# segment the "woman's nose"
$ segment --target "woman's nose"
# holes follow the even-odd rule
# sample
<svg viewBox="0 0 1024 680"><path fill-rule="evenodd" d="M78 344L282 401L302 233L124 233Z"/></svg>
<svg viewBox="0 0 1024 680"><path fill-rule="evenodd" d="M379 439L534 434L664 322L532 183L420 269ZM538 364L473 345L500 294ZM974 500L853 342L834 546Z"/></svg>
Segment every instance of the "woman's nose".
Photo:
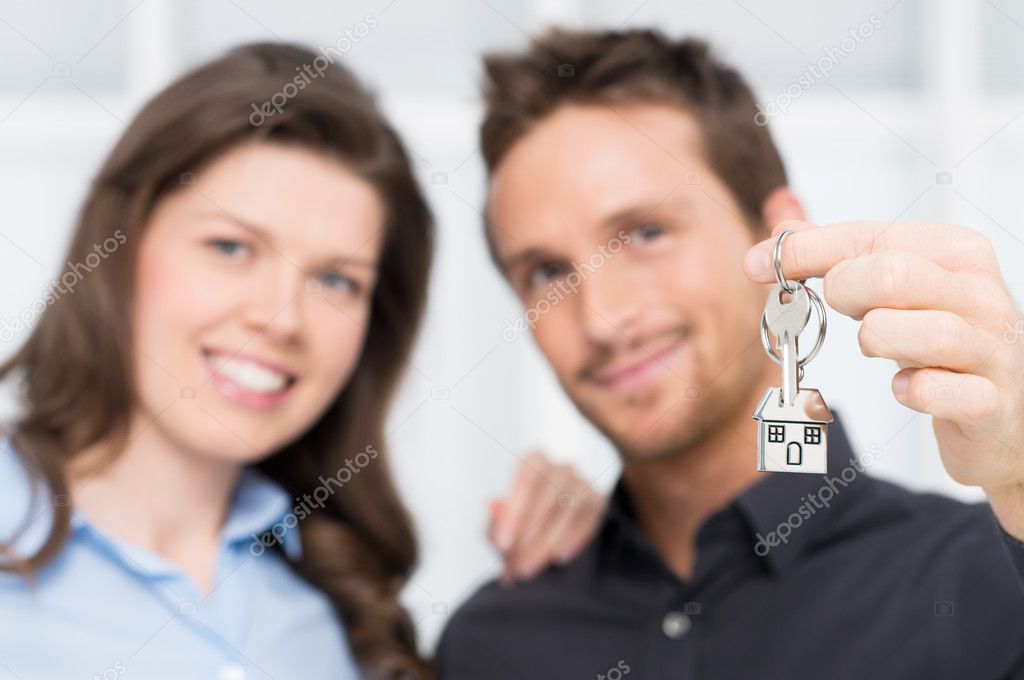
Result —
<svg viewBox="0 0 1024 680"><path fill-rule="evenodd" d="M305 277L301 271L287 262L276 264L257 275L258 280L251 282L247 299L245 318L246 324L252 332L265 334L282 343L294 342L301 334L302 326Z"/></svg>

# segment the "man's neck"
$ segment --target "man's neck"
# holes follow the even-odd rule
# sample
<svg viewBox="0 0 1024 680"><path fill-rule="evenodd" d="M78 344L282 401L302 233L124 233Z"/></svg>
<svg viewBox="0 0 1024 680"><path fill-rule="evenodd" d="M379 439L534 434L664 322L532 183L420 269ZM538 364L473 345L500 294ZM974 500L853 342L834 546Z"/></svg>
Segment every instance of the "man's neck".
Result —
<svg viewBox="0 0 1024 680"><path fill-rule="evenodd" d="M671 457L655 461L626 460L623 466L623 481L629 493L631 509L640 528L657 549L671 570L682 580L688 580L692 575L696 559L696 535L702 523L714 512L724 507L743 491L767 474L756 470L755 458L757 430L751 415L762 392L753 390L754 398L749 405L745 402L701 439Z"/></svg>

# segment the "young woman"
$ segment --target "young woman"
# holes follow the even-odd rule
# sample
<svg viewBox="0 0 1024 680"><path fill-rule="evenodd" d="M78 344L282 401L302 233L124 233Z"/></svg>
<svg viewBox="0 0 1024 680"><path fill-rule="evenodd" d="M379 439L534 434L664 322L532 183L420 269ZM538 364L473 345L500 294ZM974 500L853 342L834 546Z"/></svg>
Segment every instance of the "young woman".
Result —
<svg viewBox="0 0 1024 680"><path fill-rule="evenodd" d="M0 583L0 669L15 677L276 678L429 677L430 664L417 653L413 624L397 598L417 559L413 528L388 475L384 426L388 403L406 364L424 304L432 241L431 218L399 139L354 76L317 54L294 46L259 44L244 46L184 76L147 103L119 140L90 187L67 256L68 270L45 296L45 309L23 346L0 370L0 378L16 378L23 409L0 440L0 538L6 539ZM586 540L601 503L587 501L556 513L537 515L552 493L520 475L500 535L504 549L535 565L569 553ZM571 488L582 484L541 459L532 461Z"/></svg>

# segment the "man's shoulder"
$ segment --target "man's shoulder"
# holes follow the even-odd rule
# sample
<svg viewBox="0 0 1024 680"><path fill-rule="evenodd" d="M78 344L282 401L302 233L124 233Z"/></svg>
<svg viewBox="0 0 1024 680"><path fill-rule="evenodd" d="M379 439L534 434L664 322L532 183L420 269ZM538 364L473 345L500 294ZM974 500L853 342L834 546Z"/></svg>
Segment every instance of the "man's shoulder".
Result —
<svg viewBox="0 0 1024 680"><path fill-rule="evenodd" d="M860 530L879 535L892 537L907 536L910 543L927 542L941 542L953 548L965 547L1000 546L998 526L988 503L983 501L969 502L931 491L916 491L878 478L870 478L861 497L856 510L838 518L840 527L846 526L854 533Z"/></svg>
<svg viewBox="0 0 1024 680"><path fill-rule="evenodd" d="M875 587L893 592L928 594L938 609L942 609L946 601L985 603L991 609L980 619L989 622L1005 621L1009 617L1019 618L1024 596L1015 565L1006 547L999 524L987 502L967 502L934 492L916 491L882 480L872 479L858 503L859 508L837 519L837 525L825 540L829 542L848 541L857 547L861 572ZM828 546L820 546L822 554L827 560Z"/></svg>
<svg viewBox="0 0 1024 680"><path fill-rule="evenodd" d="M484 583L464 602L451 618L446 629L446 633L468 629L478 630L508 627L518 629L521 624L537 617L548 617L575 607L584 607L593 599L588 597L585 585L592 569L591 552L595 549L592 544L582 554L565 565L552 565L533 578L508 584L502 583L496 579Z"/></svg>
<svg viewBox="0 0 1024 680"><path fill-rule="evenodd" d="M530 580L506 584L493 580L482 585L462 604L449 620L438 644L437 661L442 677L447 679L519 677L525 656L556 654L580 628L576 624L601 616L604 604L590 589L598 541L594 540L577 558L562 566L551 566ZM559 635L552 635L551 630L560 630Z"/></svg>

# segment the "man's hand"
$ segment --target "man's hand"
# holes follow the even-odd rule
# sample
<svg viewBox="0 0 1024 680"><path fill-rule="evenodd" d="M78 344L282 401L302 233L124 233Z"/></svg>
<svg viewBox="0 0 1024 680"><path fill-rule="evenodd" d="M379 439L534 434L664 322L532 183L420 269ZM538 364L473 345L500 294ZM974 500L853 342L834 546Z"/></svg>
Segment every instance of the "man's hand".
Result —
<svg viewBox="0 0 1024 680"><path fill-rule="evenodd" d="M892 382L893 394L902 405L933 416L933 425L944 467L957 482L983 487L995 514L1008 533L1024 541L1024 342L1020 315L1000 271L991 243L983 235L964 227L924 222L852 222L820 226L787 220L775 228L771 238L755 245L747 254L745 269L753 281L774 282L771 254L777 236L786 230L793 230L783 243L782 269L789 281L822 276L825 300L835 310L861 322L858 339L864 355L895 359L900 367Z"/></svg>
<svg viewBox="0 0 1024 680"><path fill-rule="evenodd" d="M542 453L534 452L525 457L519 467L513 486L505 499L492 502L489 539L502 554L504 561L503 582L530 578L552 563L562 564L574 557L587 545L599 525L607 503L607 498L594 490L570 466L551 462Z"/></svg>

